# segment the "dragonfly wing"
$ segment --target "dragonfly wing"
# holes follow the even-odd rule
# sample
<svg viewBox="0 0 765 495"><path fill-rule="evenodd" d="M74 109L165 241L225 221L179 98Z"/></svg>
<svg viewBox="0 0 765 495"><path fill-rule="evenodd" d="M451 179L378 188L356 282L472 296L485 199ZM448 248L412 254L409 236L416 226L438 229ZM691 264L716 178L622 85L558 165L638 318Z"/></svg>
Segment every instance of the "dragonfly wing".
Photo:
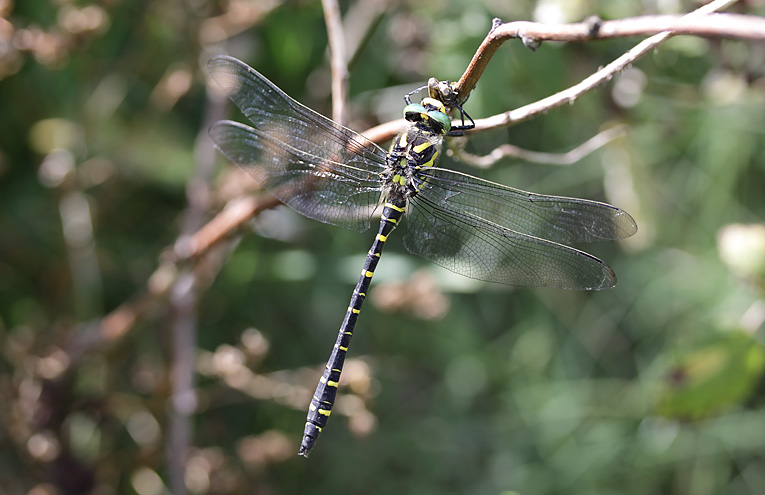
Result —
<svg viewBox="0 0 765 495"><path fill-rule="evenodd" d="M229 121L218 122L211 128L210 133L218 148L232 161L248 172L265 188L283 202L302 214L320 221L362 231L369 227L369 219L379 200L381 192L380 175L385 168L386 152L374 143L361 135L322 116L291 98L255 70L231 57L220 56L211 59L208 65L211 76L255 126L251 127Z"/></svg>
<svg viewBox="0 0 765 495"><path fill-rule="evenodd" d="M344 164L328 161L280 141L270 132L265 132L233 121L221 121L211 127L210 134L220 151L231 161L246 171L263 187L285 204L307 217L323 222L344 227L357 232L366 231L369 227L369 220L379 201L381 190L379 175Z"/></svg>
<svg viewBox="0 0 765 495"><path fill-rule="evenodd" d="M457 210L449 202L449 191L426 184L421 192L413 200L414 206L411 211L404 240L405 247L412 253L421 256L454 272L471 278L511 285L595 290L613 287L616 283L616 277L612 269L602 261L584 252L544 239L516 231L489 221L469 211Z"/></svg>
<svg viewBox="0 0 765 495"><path fill-rule="evenodd" d="M448 211L456 210L485 219L490 222L522 234L546 239L558 243L589 242L621 239L629 237L637 231L636 223L628 213L616 207L604 203L580 199L535 194L488 181L452 170L435 168L422 170L421 176L426 177L427 189L437 190L432 198L439 206Z"/></svg>

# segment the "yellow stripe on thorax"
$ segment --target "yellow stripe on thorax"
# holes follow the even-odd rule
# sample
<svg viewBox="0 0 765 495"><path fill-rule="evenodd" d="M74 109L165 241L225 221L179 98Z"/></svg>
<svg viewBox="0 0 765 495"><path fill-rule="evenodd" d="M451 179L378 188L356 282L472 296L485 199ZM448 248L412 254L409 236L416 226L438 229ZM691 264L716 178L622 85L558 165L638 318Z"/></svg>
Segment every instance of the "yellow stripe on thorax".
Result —
<svg viewBox="0 0 765 495"><path fill-rule="evenodd" d="M429 161L421 165L423 167L428 167L433 166L438 155L438 151L436 151L433 155Z"/></svg>
<svg viewBox="0 0 765 495"><path fill-rule="evenodd" d="M421 153L428 148L432 146L432 143L426 141L424 143L417 145L412 148L416 153Z"/></svg>
<svg viewBox="0 0 765 495"><path fill-rule="evenodd" d="M395 139L392 145L392 148L397 146L402 148L406 147L408 143L407 138L407 133L405 132L401 134L400 134L396 140Z"/></svg>

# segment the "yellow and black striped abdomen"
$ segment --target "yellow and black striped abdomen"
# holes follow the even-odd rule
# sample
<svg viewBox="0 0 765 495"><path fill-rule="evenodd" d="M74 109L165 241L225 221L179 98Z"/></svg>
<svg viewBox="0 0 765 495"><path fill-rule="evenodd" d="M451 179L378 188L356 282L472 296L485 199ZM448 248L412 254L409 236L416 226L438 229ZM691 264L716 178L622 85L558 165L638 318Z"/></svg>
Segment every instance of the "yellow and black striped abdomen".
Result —
<svg viewBox="0 0 765 495"><path fill-rule="evenodd" d="M310 404L299 454L307 456L330 416L335 400L341 373L352 335L373 275L378 263L388 236L396 227L406 208L406 200L391 197L384 205L378 233L367 255L361 275L352 295L345 317L341 326L332 352Z"/></svg>

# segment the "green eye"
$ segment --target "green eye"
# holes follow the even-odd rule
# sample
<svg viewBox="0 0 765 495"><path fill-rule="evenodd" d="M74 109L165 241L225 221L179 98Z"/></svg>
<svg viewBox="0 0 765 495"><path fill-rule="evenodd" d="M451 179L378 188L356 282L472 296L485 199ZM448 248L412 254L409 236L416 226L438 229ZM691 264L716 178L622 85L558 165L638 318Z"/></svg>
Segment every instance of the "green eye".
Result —
<svg viewBox="0 0 765 495"><path fill-rule="evenodd" d="M442 133L448 132L451 128L451 123L450 119L447 115L442 112L438 111L430 111L426 113L430 119L435 122L443 129Z"/></svg>
<svg viewBox="0 0 765 495"><path fill-rule="evenodd" d="M413 103L408 105L404 109L404 116L406 120L414 122L422 120L421 114L423 114L427 112L424 106L420 104Z"/></svg>

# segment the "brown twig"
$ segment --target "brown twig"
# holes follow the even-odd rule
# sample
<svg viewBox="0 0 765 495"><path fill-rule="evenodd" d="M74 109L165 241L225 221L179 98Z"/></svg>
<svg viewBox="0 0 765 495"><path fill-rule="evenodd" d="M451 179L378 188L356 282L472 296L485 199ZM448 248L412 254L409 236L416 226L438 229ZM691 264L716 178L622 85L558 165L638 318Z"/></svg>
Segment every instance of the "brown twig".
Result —
<svg viewBox="0 0 765 495"><path fill-rule="evenodd" d="M464 101L476 85L491 58L501 44L510 39L519 38L528 46L535 48L541 41L562 41L577 42L609 38L642 35L655 35L638 45L651 45L648 49L637 54L634 48L630 51L636 56L633 61L674 35L689 34L759 40L765 40L765 19L751 16L730 14L711 14L732 5L737 0L715 0L688 14L680 16L648 16L608 21L592 18L579 23L567 24L545 24L523 21L500 24L497 18L489 33L476 52L467 69L454 87Z"/></svg>
<svg viewBox="0 0 765 495"><path fill-rule="evenodd" d="M579 83L556 94L512 111L475 121L476 128L469 132L476 132L510 126L552 109L574 101L581 96L601 85L625 68L664 42L670 37L680 33L672 31L663 31L644 40L609 64L583 80ZM541 41L540 37L531 37L527 34L520 34L515 30L506 28L509 24L494 26L471 61L468 68L454 88L464 100L476 84L491 57L501 43L513 37L520 37L528 45ZM717 10L726 8L737 0L714 0L695 11L677 19L678 25L687 25ZM596 23L580 23L590 27L590 39L595 39L592 33L599 34L600 28L593 27ZM620 21L629 24L630 19ZM728 14L719 14L714 17L730 15ZM765 35L765 24L761 28ZM536 35L544 35L541 31ZM657 32L656 28L650 32Z"/></svg>
<svg viewBox="0 0 765 495"><path fill-rule="evenodd" d="M508 144L501 145L488 154L480 156L471 154L460 150L454 150L454 154L458 157L459 161L480 168L489 168L502 158L513 157L532 163L563 166L573 164L600 148L626 134L626 125L617 125L601 132L575 148L565 153L552 153L538 152L524 149Z"/></svg>
<svg viewBox="0 0 765 495"><path fill-rule="evenodd" d="M165 256L159 266L149 278L145 289L130 300L122 304L98 321L90 323L74 333L75 337L65 345L63 349L69 357L70 366L75 366L85 356L92 352L106 348L118 342L154 304L167 296L178 275L178 264L183 263L192 263L202 257L213 247L228 239L254 217L263 211L281 204L278 200L268 194L260 197L246 197L233 200L212 219L192 235L176 242L175 249L167 251L172 253Z"/></svg>
<svg viewBox="0 0 765 495"><path fill-rule="evenodd" d="M195 260L203 255L212 247L226 239L239 230L249 221L263 211L277 206L282 203L273 196L265 194L257 197L248 196L232 200L212 219L208 222L193 235L185 240L182 246L177 246L175 252L179 261Z"/></svg>
<svg viewBox="0 0 765 495"><path fill-rule="evenodd" d="M375 126L361 133L365 137L374 142L379 143L384 143L391 140L403 130L407 124L406 120L402 118Z"/></svg>
<svg viewBox="0 0 765 495"><path fill-rule="evenodd" d="M346 63L345 44L339 8L337 0L322 0L325 22L328 34L332 87L332 117L335 122L345 125L347 121L345 106L348 71Z"/></svg>
<svg viewBox="0 0 765 495"><path fill-rule="evenodd" d="M197 319L197 307L200 287L198 274L190 267L181 267L170 288L169 306L171 311L171 339L170 394L168 402L168 431L166 443L170 490L173 495L185 495L187 491L185 479L187 459L190 451L192 434L191 416L196 408L194 369L196 349ZM197 136L194 155L195 173L186 188L188 207L184 213L179 240L191 236L203 226L205 216L208 209L216 152L206 132L210 125L224 116L224 101L220 98L208 97L202 129Z"/></svg>

